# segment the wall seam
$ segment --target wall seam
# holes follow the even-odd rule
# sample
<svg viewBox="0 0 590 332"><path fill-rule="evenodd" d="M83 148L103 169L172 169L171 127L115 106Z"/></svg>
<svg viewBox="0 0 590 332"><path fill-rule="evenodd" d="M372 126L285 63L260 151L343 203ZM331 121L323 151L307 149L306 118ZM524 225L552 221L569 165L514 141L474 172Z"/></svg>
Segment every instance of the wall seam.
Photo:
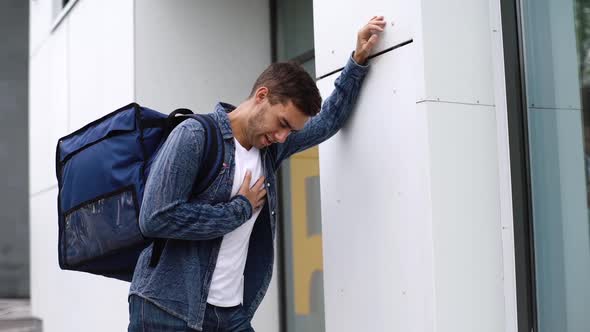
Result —
<svg viewBox="0 0 590 332"><path fill-rule="evenodd" d="M30 198L33 198L40 195L48 192L54 189L57 189L58 185L56 184L50 186L39 190L35 192L30 194Z"/></svg>
<svg viewBox="0 0 590 332"><path fill-rule="evenodd" d="M421 99L416 102L416 104L427 103L441 103L452 104L463 105L478 106L491 107L495 107L495 105L493 104L476 103L468 102L452 101L436 99L437 100L431 99Z"/></svg>

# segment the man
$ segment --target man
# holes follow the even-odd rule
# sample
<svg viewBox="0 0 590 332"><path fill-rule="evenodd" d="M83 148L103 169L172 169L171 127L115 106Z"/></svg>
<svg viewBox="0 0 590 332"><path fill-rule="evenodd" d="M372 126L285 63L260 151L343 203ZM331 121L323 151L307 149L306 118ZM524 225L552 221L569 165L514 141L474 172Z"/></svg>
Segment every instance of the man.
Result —
<svg viewBox="0 0 590 332"><path fill-rule="evenodd" d="M174 129L156 157L146 184L139 222L142 233L148 237L168 239L157 265L149 266L153 246L145 249L139 258L129 293L130 331L253 331L250 322L270 283L272 272L278 200L275 173L283 160L293 154L323 142L337 132L351 112L367 70L366 61L385 26L384 18L376 15L358 33L356 48L336 82L334 92L324 103L320 113L321 97L313 79L299 66L287 63L271 64L257 79L248 99L236 107L219 102L213 115L223 135L225 150L224 163L219 175L205 191L193 198L191 190L201 162L204 130L200 123L188 118Z"/></svg>

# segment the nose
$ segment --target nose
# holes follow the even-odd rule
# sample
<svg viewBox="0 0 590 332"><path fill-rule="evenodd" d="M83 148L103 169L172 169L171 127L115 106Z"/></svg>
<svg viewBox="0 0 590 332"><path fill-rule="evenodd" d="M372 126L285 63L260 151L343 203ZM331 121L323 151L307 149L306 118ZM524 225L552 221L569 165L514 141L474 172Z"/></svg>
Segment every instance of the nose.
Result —
<svg viewBox="0 0 590 332"><path fill-rule="evenodd" d="M282 130L275 132L274 137L275 141L280 143L284 143L286 140L286 139L290 133L290 130Z"/></svg>

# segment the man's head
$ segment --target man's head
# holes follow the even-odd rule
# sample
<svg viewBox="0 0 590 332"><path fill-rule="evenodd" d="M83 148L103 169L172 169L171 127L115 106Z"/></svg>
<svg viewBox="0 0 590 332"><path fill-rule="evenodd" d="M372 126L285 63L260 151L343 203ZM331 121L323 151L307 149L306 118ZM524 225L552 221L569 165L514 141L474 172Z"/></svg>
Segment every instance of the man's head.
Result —
<svg viewBox="0 0 590 332"><path fill-rule="evenodd" d="M249 142L259 149L276 142L283 143L289 134L302 129L309 118L319 113L321 106L321 97L314 81L302 67L293 63L274 63L269 66L258 78L254 84L248 100L252 106L245 130L245 134Z"/></svg>

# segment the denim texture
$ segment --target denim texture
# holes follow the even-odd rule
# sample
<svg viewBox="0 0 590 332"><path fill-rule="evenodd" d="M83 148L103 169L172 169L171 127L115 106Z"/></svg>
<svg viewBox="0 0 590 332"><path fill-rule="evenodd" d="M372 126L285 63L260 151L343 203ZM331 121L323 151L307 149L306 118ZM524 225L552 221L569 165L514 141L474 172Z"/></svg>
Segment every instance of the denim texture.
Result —
<svg viewBox="0 0 590 332"><path fill-rule="evenodd" d="M128 328L128 332L192 332L197 330L189 328L184 320L173 316L145 299L136 295L129 296L129 312L130 320ZM250 317L247 316L242 305L226 308L218 307L208 304L206 309L203 328L203 332L254 332L251 323Z"/></svg>
<svg viewBox="0 0 590 332"><path fill-rule="evenodd" d="M188 118L174 129L156 156L146 184L139 221L141 230L146 237L169 238L163 251L158 266L148 266L153 246L149 246L140 254L131 285L129 295L136 294L172 315L187 322L189 327L200 331L203 327L209 287L223 236L246 222L252 214L252 207L244 196L239 195L230 199L235 163L235 149L231 127L227 113L235 108L226 103L219 103L212 114L223 135L225 147L224 165L211 186L198 195L193 195L192 189L202 155L204 132L200 122ZM320 113L309 120L301 131L291 134L283 144L274 144L260 151L266 180L267 200L252 229L244 275L244 312L251 319L263 298L269 285L273 272L275 230L278 216L278 200L276 172L283 161L293 154L319 144L335 134L343 125L353 109L368 67L359 65L350 57L340 75L335 82L335 89L324 102Z"/></svg>
<svg viewBox="0 0 590 332"><path fill-rule="evenodd" d="M241 305L226 308L222 307L219 307L207 304L205 315L203 330L205 332L255 332L251 325L251 318L245 314L244 307Z"/></svg>

